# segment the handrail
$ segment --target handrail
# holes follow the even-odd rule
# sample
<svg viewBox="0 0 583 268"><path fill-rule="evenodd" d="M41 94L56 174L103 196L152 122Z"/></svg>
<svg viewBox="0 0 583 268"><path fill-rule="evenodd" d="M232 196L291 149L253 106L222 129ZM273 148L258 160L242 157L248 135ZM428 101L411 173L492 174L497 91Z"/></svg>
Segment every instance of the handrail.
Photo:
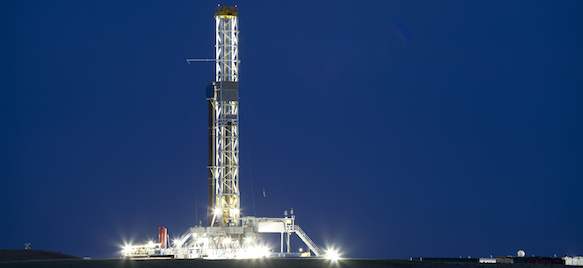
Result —
<svg viewBox="0 0 583 268"><path fill-rule="evenodd" d="M310 249L316 256L320 256L324 254L323 253L319 248L308 236L301 228L299 225L293 225L293 230L302 240Z"/></svg>

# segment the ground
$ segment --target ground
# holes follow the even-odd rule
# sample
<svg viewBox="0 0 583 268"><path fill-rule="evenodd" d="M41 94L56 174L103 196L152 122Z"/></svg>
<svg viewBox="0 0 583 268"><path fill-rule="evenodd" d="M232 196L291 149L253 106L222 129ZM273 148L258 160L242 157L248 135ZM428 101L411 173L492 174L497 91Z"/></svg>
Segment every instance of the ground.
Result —
<svg viewBox="0 0 583 268"><path fill-rule="evenodd" d="M270 259L248 260L204 260L200 259L192 260L157 260L139 261L122 259L88 260L77 259L75 260L54 260L22 261L0 262L0 268L7 267L15 268L20 267L60 268L77 267L98 268L96 267L129 268L161 268L168 267L177 268L186 267L209 268L230 267L245 268L249 267L274 268L294 268L298 267L307 268L315 267L344 268L350 267L361 268L378 268L382 267L405 268L427 268L431 267L440 268L532 268L559 267L565 267L560 265L509 264L448 263L422 262L412 262L405 260L385 260L363 259L342 259L336 262L332 262L324 259Z"/></svg>
<svg viewBox="0 0 583 268"><path fill-rule="evenodd" d="M0 249L0 262L11 261L39 260L44 260L67 259L80 259L77 257L73 256L61 253L62 252L54 252L42 250L20 250L4 249Z"/></svg>

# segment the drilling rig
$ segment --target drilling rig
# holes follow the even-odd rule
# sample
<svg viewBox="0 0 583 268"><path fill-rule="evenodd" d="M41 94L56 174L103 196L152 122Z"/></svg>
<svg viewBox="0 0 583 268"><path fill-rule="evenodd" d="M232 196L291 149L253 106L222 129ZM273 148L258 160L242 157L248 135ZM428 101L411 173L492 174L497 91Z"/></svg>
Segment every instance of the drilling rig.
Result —
<svg viewBox="0 0 583 268"><path fill-rule="evenodd" d="M234 226L240 226L239 160L239 112L238 106L239 99L238 70L239 66L238 47L239 32L238 27L238 7L218 7L215 13L216 34L215 39L215 81L210 83L206 89L206 97L208 101L209 129L209 202L209 212L210 226L219 226L223 227Z"/></svg>
<svg viewBox="0 0 583 268"><path fill-rule="evenodd" d="M201 258L239 258L284 257L296 254L305 257L312 256L310 251L302 253L291 253L290 239L293 232L298 235L315 256L321 256L322 252L319 248L296 223L292 208L291 215L283 218L251 217L241 217L241 207L239 185L239 46L238 7L218 6L215 10L215 59L187 59L188 63L199 61L215 61L215 81L206 85L206 98L208 102L209 157L208 172L209 195L208 214L208 226L197 225L186 230L182 236L170 243L166 235L157 242L144 245L127 246L122 252L122 256L154 258L161 256L184 259ZM270 249L261 243L261 233L280 233L280 253L272 253ZM160 229L160 233L168 231L161 225Z"/></svg>

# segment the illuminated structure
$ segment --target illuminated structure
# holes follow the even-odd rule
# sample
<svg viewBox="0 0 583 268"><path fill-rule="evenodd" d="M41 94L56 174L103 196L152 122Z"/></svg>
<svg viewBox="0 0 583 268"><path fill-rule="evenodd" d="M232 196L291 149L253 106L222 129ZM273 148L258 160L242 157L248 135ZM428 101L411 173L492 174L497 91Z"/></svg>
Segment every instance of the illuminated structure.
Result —
<svg viewBox="0 0 583 268"><path fill-rule="evenodd" d="M207 86L206 93L209 109L209 209L210 226L240 226L239 160L239 126L238 103L239 99L238 90L238 69L239 65L238 48L238 7L222 7L218 6L215 15L215 81Z"/></svg>
<svg viewBox="0 0 583 268"><path fill-rule="evenodd" d="M124 256L143 256L136 253L138 249L150 257L164 254L173 258L248 258L265 257L270 255L268 248L260 245L261 233L277 233L281 235L279 256L284 256L284 241L286 241L287 253L290 253L290 237L295 232L316 256L323 255L320 250L300 227L296 224L292 208L290 217L274 218L241 217L239 182L239 86L238 27L238 7L226 7L218 6L215 11L215 59L190 59L186 62L203 61L215 61L215 81L208 84L206 88L206 98L208 102L209 124L209 215L209 227L195 226L190 228L179 238L172 242L170 247L165 249L162 243L126 247L122 252ZM310 256L309 251L300 255Z"/></svg>

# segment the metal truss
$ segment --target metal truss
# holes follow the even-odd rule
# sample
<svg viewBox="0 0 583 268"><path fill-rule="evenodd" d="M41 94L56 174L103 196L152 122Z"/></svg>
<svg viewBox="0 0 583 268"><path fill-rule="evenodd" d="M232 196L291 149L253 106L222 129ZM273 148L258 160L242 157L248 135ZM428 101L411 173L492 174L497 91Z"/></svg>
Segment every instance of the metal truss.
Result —
<svg viewBox="0 0 583 268"><path fill-rule="evenodd" d="M212 189L212 204L209 204L212 209L211 227L216 224L220 226L238 226L240 222L239 161L239 147L238 82L238 67L239 63L238 52L238 7L222 7L218 6L215 13L216 29L215 57L216 61L216 75L212 95L209 99L210 104L209 111L213 113L210 134L214 136L213 143L214 155L209 167L214 189Z"/></svg>
<svg viewBox="0 0 583 268"><path fill-rule="evenodd" d="M212 176L215 183L214 196L214 207L212 224L217 223L223 226L237 226L240 213L239 171L239 144L238 111L238 101L219 101L215 98L212 104L214 109L215 123L213 128L215 148L214 165L210 167Z"/></svg>
<svg viewBox="0 0 583 268"><path fill-rule="evenodd" d="M234 7L217 7L215 14L215 29L216 35L215 46L216 68L215 66L216 77L215 81L229 81L238 82L238 69L240 61L238 54L239 33L238 26L238 7Z"/></svg>

